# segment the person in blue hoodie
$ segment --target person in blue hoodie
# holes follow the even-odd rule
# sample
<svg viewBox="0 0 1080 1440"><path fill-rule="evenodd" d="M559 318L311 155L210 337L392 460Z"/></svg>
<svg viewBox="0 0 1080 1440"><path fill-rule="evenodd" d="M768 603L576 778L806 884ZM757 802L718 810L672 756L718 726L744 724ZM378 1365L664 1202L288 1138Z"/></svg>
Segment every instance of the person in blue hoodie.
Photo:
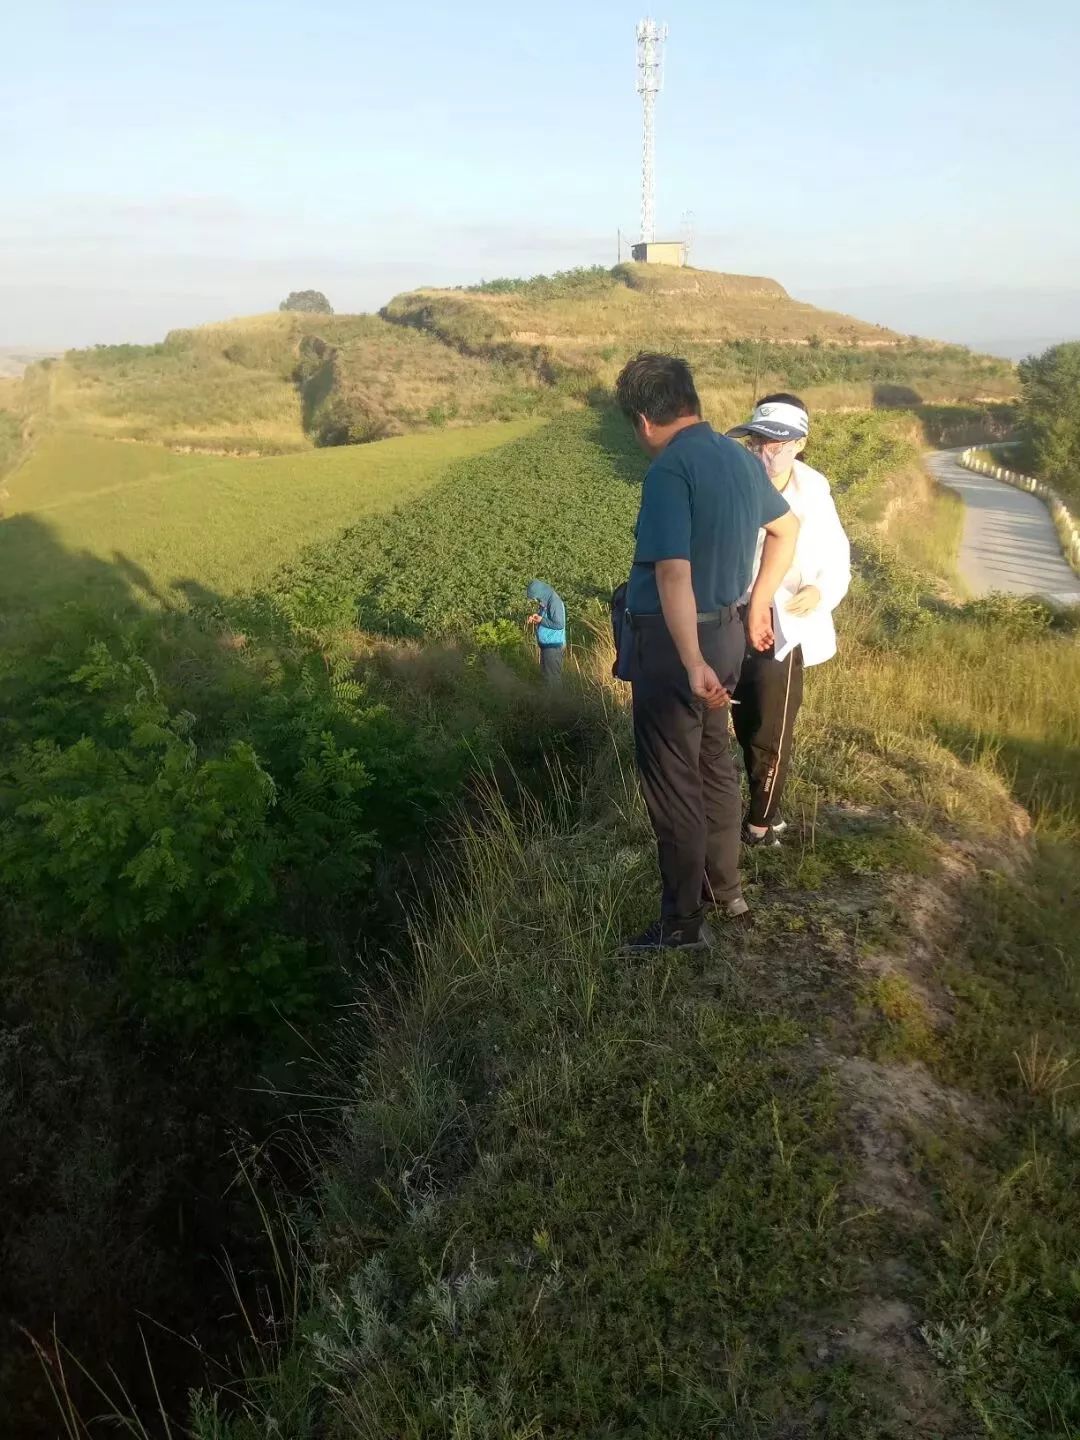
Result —
<svg viewBox="0 0 1080 1440"><path fill-rule="evenodd" d="M564 602L551 586L539 580L532 580L527 587L527 598L539 606L539 610L528 617L528 624L534 626L539 650L540 669L548 681L557 681L562 674L566 643L566 614Z"/></svg>

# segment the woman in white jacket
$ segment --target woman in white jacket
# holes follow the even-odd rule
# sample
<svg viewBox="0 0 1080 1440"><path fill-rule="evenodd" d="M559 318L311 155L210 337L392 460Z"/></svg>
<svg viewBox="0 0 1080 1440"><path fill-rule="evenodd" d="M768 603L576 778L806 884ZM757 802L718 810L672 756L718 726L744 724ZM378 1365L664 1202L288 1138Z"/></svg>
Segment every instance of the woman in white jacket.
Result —
<svg viewBox="0 0 1080 1440"><path fill-rule="evenodd" d="M764 651L747 649L732 708L734 729L744 757L751 795L742 837L745 844L776 846L785 827L779 807L789 765L795 721L803 696L803 668L827 661L836 653L836 636L832 613L847 592L850 582L850 546L835 507L827 478L798 459L808 443L809 415L799 397L781 392L759 401L750 420L727 433L746 438L747 446L760 457L772 481L801 523L793 564L776 595L773 607L774 644ZM759 537L755 576L762 551Z"/></svg>

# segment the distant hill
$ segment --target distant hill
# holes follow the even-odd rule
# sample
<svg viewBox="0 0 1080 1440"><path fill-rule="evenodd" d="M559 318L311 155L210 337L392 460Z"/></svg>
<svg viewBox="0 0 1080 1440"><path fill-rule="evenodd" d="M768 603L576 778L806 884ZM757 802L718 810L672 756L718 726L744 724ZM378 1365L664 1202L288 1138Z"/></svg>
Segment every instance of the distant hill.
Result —
<svg viewBox="0 0 1080 1440"><path fill-rule="evenodd" d="M431 333L469 353L527 362L567 389L609 386L626 356L642 348L676 351L690 360L711 414L724 422L766 388L798 388L812 405L835 408L999 399L1015 393L1014 367L999 358L977 355L963 347L901 335L887 328L797 301L774 279L683 268L626 264L522 281L498 280L467 289L424 289L397 296L381 312L387 320Z"/></svg>
<svg viewBox="0 0 1080 1440"><path fill-rule="evenodd" d="M163 443L175 449L242 454L288 453L323 444L355 443L423 430L527 416L554 399L540 377L527 368L470 357L435 337L388 324L376 315L330 316L277 312L172 332L159 344L98 346L70 352L49 367L32 366L22 383L42 425L104 437Z"/></svg>
<svg viewBox="0 0 1080 1440"><path fill-rule="evenodd" d="M62 352L37 350L17 346L15 347L0 347L0 378L17 378L23 374L28 365L45 358L57 355Z"/></svg>
<svg viewBox="0 0 1080 1440"><path fill-rule="evenodd" d="M796 388L817 409L1000 399L1016 389L1010 363L944 344L904 337L881 326L798 302L771 278L629 264L524 280L499 280L468 289L422 289L395 297L378 316L326 316L281 312L172 332L160 344L98 346L28 369L21 408L40 426L199 451L266 454L384 438L416 431L557 412L607 389L627 355L644 348L678 351L693 363L710 419L727 424L766 388Z"/></svg>
<svg viewBox="0 0 1080 1440"><path fill-rule="evenodd" d="M569 361L602 354L615 343L622 345L724 343L766 335L771 341L806 344L813 339L848 346L884 346L904 338L884 328L793 300L776 280L701 270L627 263L610 270L598 268L523 281L494 281L466 290L423 289L396 297L382 312L388 319L432 329L450 342L489 347L499 342L546 346Z"/></svg>

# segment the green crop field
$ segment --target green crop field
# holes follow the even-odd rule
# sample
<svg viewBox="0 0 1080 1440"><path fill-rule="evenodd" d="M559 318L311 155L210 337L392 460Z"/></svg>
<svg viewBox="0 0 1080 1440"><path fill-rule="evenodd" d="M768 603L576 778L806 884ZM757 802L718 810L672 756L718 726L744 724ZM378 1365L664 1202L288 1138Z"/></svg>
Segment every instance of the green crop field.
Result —
<svg viewBox="0 0 1080 1440"><path fill-rule="evenodd" d="M363 447L349 447L257 459L177 454L162 447L59 434L44 439L23 466L7 478L6 518L0 524L0 605L12 612L67 599L112 598L132 588L157 602L182 603L186 593L232 594L259 584L307 542L332 535L344 525L409 500L434 483L449 463L497 448L525 434L531 421L398 438Z"/></svg>
<svg viewBox="0 0 1080 1440"><path fill-rule="evenodd" d="M634 526L646 461L622 415L607 411L567 415L497 453L473 457L450 468L439 485L395 514L360 523L329 542L319 544L287 566L273 584L295 619L307 625L350 625L398 636L460 636L479 623L518 617L524 613L523 583L534 576L551 581L576 612L605 600L627 574L632 555ZM902 441L913 457L911 417L869 412L860 416L822 416L815 430L815 457L842 490L877 475Z"/></svg>
<svg viewBox="0 0 1080 1440"><path fill-rule="evenodd" d="M275 587L296 619L307 624L351 624L399 636L462 634L478 623L523 614L525 582L536 576L550 579L574 607L608 593L625 577L632 549L632 532L644 463L621 416L568 415L497 453L468 459L453 467L439 486L396 514L352 527L331 542L314 547L277 577Z"/></svg>

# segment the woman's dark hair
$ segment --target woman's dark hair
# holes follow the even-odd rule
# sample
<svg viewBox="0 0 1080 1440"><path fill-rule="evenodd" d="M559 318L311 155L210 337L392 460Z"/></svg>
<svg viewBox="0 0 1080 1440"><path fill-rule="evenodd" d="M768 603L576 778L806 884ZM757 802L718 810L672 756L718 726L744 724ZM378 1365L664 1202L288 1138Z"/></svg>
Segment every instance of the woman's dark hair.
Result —
<svg viewBox="0 0 1080 1440"><path fill-rule="evenodd" d="M665 425L685 416L700 417L701 407L689 365L682 358L657 353L641 352L625 364L616 381L616 398L623 413L635 424L641 416L654 425Z"/></svg>
<svg viewBox="0 0 1080 1440"><path fill-rule="evenodd" d="M761 397L755 404L755 408L768 403L782 403L794 406L808 415L808 410L806 405L800 397L788 392L778 392Z"/></svg>

